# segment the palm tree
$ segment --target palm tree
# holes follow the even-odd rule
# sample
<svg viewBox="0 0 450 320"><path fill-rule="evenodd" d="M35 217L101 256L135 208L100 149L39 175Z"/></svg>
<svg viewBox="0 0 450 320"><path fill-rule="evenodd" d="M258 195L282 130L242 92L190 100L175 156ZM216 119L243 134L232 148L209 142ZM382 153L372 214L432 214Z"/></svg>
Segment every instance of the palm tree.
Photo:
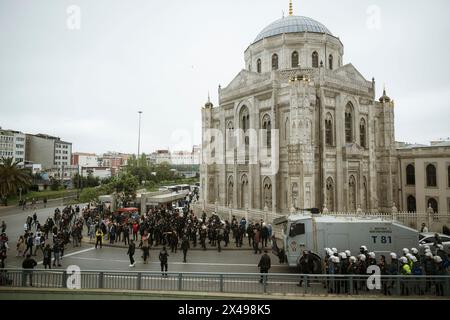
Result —
<svg viewBox="0 0 450 320"><path fill-rule="evenodd" d="M14 161L13 158L6 158L2 157L0 160L0 198L5 198L9 195L17 192L20 187L24 187L30 185L31 181L31 177L27 170L19 167L18 166L19 161Z"/></svg>

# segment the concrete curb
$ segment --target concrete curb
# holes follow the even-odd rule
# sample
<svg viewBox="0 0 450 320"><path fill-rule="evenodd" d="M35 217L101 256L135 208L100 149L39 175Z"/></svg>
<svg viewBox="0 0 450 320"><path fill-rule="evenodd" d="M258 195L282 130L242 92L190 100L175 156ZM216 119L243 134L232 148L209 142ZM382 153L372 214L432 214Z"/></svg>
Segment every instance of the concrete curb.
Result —
<svg viewBox="0 0 450 320"><path fill-rule="evenodd" d="M384 297L376 295L364 296L358 295L354 296L332 295L271 294L252 294L207 292L176 291L172 292L168 291L149 291L143 290L139 291L125 290L95 289L84 289L74 290L59 288L22 288L0 287L0 297L4 300L9 300L24 299L23 295L30 295L29 299L36 299L32 296L38 296L38 299L62 299L65 295L67 299L85 299L88 297L96 299L117 299L125 300L163 298L171 300L196 299L207 300L223 299L254 300L262 299L269 300L449 300L447 298L415 296L405 297Z"/></svg>

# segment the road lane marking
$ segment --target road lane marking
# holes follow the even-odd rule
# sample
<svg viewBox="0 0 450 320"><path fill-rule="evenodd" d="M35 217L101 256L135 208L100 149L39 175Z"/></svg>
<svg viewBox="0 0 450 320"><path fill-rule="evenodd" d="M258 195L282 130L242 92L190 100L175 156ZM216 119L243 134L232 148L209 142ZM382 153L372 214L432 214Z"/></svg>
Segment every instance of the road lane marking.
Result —
<svg viewBox="0 0 450 320"><path fill-rule="evenodd" d="M83 253L94 250L96 248L94 247L86 249L85 249L70 253L63 256L62 258L64 258L76 255L82 253ZM39 261L38 264L39 266L39 264L43 264L43 261ZM52 258L52 261L54 261L54 258ZM60 259L61 261L61 256Z"/></svg>
<svg viewBox="0 0 450 320"><path fill-rule="evenodd" d="M172 262L169 264L174 265L197 265L218 266L229 266L254 267L257 265L255 264L242 264L220 263L208 263L192 262L188 263L180 262ZM126 263L130 261L128 260L106 259L96 258L80 257L72 258L74 259L98 261L108 261ZM272 267L286 267L286 265L272 265ZM155 264L160 265L160 262L154 262L150 261L149 263L151 264ZM139 262L139 264L144 264L141 262Z"/></svg>

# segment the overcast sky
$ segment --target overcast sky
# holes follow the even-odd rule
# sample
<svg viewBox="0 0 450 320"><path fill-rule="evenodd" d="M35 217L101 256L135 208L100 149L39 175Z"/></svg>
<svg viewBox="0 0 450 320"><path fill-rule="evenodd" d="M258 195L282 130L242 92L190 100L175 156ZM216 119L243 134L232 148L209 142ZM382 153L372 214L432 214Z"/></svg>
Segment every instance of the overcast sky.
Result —
<svg viewBox="0 0 450 320"><path fill-rule="evenodd" d="M132 0L0 0L0 127L31 133L46 133L73 142L73 151L101 153L110 150L137 153L138 110L142 110L141 151L150 152L157 148L186 149L200 142L202 108L210 91L212 102L217 106L217 86L226 86L244 66L243 52L263 28L287 12L289 0L172 0L168 1ZM294 14L308 16L323 23L344 45L344 63L351 63L369 80L374 76L377 82L377 98L380 94L385 82L389 96L395 100L396 140L425 143L430 140L450 137L450 62L450 0L421 1L389 0L294 0ZM80 9L79 30L76 9L67 9L74 4Z"/></svg>

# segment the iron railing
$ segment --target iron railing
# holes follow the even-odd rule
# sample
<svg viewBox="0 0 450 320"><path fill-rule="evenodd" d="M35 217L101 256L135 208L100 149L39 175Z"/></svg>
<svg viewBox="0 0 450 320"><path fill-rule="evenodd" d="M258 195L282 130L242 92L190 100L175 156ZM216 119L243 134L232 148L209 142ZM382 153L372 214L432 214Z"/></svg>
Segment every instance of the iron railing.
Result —
<svg viewBox="0 0 450 320"><path fill-rule="evenodd" d="M22 269L2 269L0 273L0 288L5 287L28 287L32 285L39 288L99 289L124 290L173 291L183 291L208 293L212 292L256 294L328 295L407 296L450 296L450 276L380 276L379 278L360 275L316 275L271 273L263 275L259 273L208 273L186 272L168 272L166 277L159 272L141 271L81 271L77 274L68 272L64 270L55 270L35 269L31 271ZM32 279L30 284L30 274Z"/></svg>

